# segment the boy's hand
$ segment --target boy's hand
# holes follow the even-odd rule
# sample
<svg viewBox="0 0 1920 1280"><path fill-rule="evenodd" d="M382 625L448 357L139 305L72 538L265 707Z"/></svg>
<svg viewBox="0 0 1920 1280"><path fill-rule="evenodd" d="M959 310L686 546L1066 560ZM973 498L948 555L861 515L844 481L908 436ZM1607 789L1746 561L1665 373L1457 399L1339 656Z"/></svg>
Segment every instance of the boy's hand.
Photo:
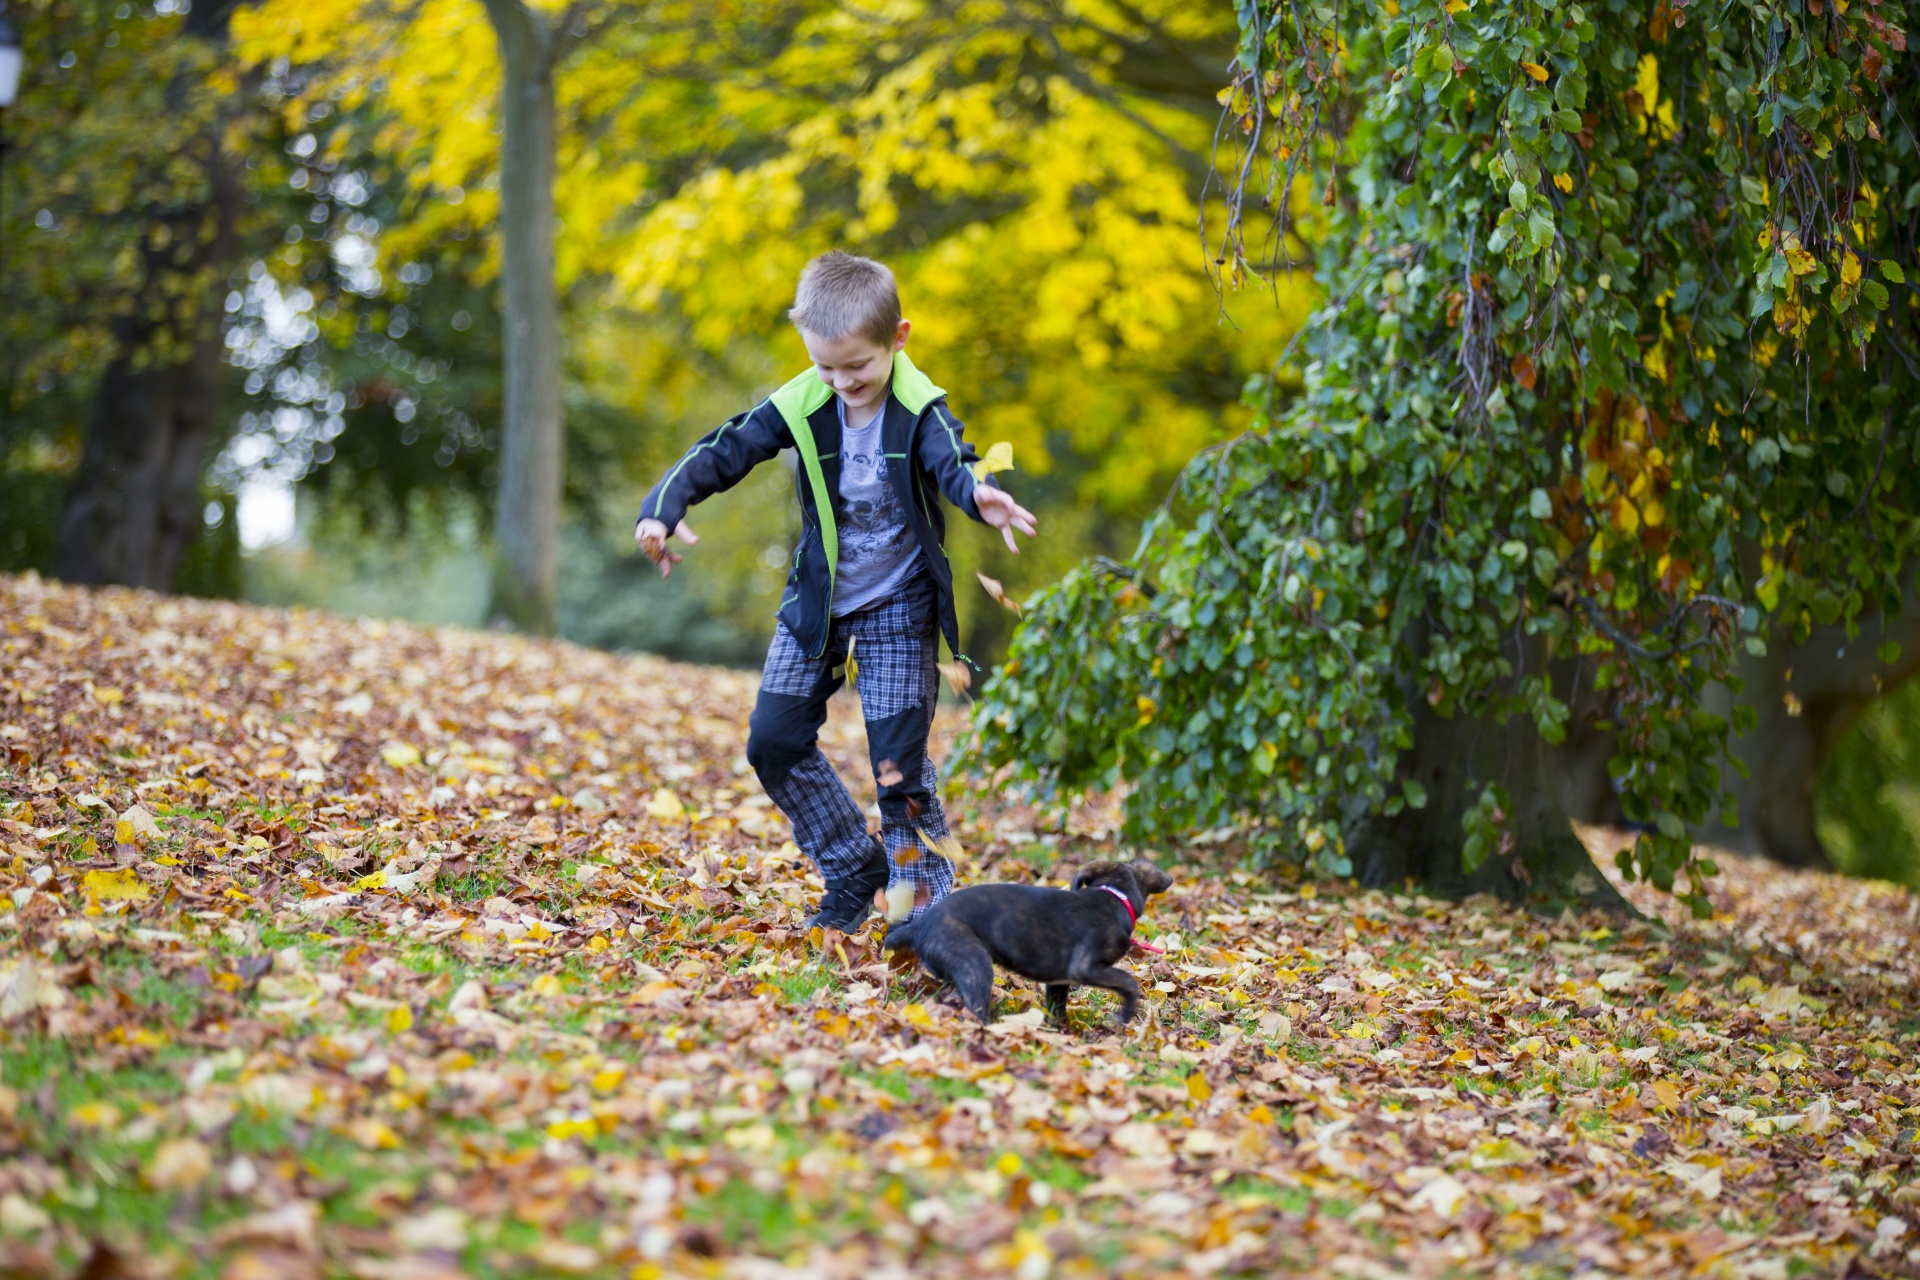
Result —
<svg viewBox="0 0 1920 1280"><path fill-rule="evenodd" d="M1019 505L1006 491L982 484L974 490L973 496L982 519L987 524L1000 530L1010 551L1019 554L1014 535L1017 531L1030 537L1038 535L1035 515Z"/></svg>
<svg viewBox="0 0 1920 1280"><path fill-rule="evenodd" d="M635 540L638 548L655 563L664 579L670 574L673 566L681 561L681 556L667 548L668 532L663 522L652 519L642 519L635 528ZM673 531L673 535L688 546L696 545L699 539L682 519Z"/></svg>

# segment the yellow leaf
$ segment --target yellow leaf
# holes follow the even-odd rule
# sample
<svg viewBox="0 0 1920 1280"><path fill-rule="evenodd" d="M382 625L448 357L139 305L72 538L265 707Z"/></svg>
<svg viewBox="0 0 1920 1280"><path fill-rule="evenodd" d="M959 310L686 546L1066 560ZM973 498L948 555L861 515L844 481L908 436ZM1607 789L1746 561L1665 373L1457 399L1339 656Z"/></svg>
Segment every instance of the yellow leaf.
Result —
<svg viewBox="0 0 1920 1280"><path fill-rule="evenodd" d="M663 821L679 819L684 814L684 807L673 791L665 787L659 787L647 804L647 810L650 816Z"/></svg>
<svg viewBox="0 0 1920 1280"><path fill-rule="evenodd" d="M603 935L596 935L588 941L586 949L590 952L596 953L608 950L611 945Z"/></svg>
<svg viewBox="0 0 1920 1280"><path fill-rule="evenodd" d="M1545 82L1548 78L1548 71L1542 65L1528 61L1522 61L1520 65L1527 75L1537 82Z"/></svg>
<svg viewBox="0 0 1920 1280"><path fill-rule="evenodd" d="M1456 14L1466 11L1470 6L1463 0L1447 0L1445 7L1445 11L1449 14Z"/></svg>
<svg viewBox="0 0 1920 1280"><path fill-rule="evenodd" d="M151 891L130 868L113 871L97 870L87 872L82 879L82 889L88 897L99 902L125 901L130 902L143 901L151 896Z"/></svg>
<svg viewBox="0 0 1920 1280"><path fill-rule="evenodd" d="M386 884L387 878L386 870L382 868L355 881L353 887L354 891L366 891L382 887Z"/></svg>
<svg viewBox="0 0 1920 1280"><path fill-rule="evenodd" d="M351 1122L346 1128L346 1136L362 1147L371 1150L395 1150L401 1146L399 1137L389 1125L370 1117L364 1117Z"/></svg>
<svg viewBox="0 0 1920 1280"><path fill-rule="evenodd" d="M1632 503L1623 498L1616 502L1612 515L1614 525L1622 532L1630 535L1637 532L1640 522L1639 513Z"/></svg>
<svg viewBox="0 0 1920 1280"><path fill-rule="evenodd" d="M1014 469L1012 446L1007 442L997 442L990 447L984 457L974 463L971 468L976 481L984 481L989 475L1002 471Z"/></svg>
<svg viewBox="0 0 1920 1280"><path fill-rule="evenodd" d="M932 1018L925 1006L919 1003L910 1003L902 1011L902 1016L909 1024L917 1026L931 1026Z"/></svg>
<svg viewBox="0 0 1920 1280"><path fill-rule="evenodd" d="M1477 1171L1530 1163L1537 1159L1536 1153L1512 1139L1503 1137L1483 1143L1473 1148L1470 1154L1470 1162Z"/></svg>
<svg viewBox="0 0 1920 1280"><path fill-rule="evenodd" d="M548 973L541 975L532 982L528 989L532 995L546 999L564 994L564 986L555 974Z"/></svg>
<svg viewBox="0 0 1920 1280"><path fill-rule="evenodd" d="M1852 251L1848 251L1842 262L1840 272L1842 286L1850 286L1858 283L1861 277L1862 271L1860 260Z"/></svg>
<svg viewBox="0 0 1920 1280"><path fill-rule="evenodd" d="M117 688L107 687L96 687L93 691L93 698L103 705L112 706L122 703L124 699L124 692Z"/></svg>
<svg viewBox="0 0 1920 1280"><path fill-rule="evenodd" d="M121 814L116 824L116 837L120 843L142 843L160 838L162 834L154 818L142 806L134 805Z"/></svg>
<svg viewBox="0 0 1920 1280"><path fill-rule="evenodd" d="M1150 722L1157 712L1157 703L1151 698L1143 695L1136 698L1136 707L1139 718L1138 723L1142 725Z"/></svg>
<svg viewBox="0 0 1920 1280"><path fill-rule="evenodd" d="M1571 193L1573 186L1573 181L1569 174L1565 173L1554 174L1553 183L1562 193Z"/></svg>
<svg viewBox="0 0 1920 1280"><path fill-rule="evenodd" d="M116 1128L120 1122L121 1114L118 1107L107 1101L92 1101L77 1105L69 1111L67 1118L69 1124L78 1127L104 1131Z"/></svg>
<svg viewBox="0 0 1920 1280"><path fill-rule="evenodd" d="M420 762L422 758L418 749L411 745L403 742L390 742L381 749L380 755L388 765L396 769L401 769Z"/></svg>
<svg viewBox="0 0 1920 1280"><path fill-rule="evenodd" d="M1019 1173L1022 1167L1022 1161L1020 1156L1013 1152L1009 1151L1002 1154L995 1162L995 1168L1004 1176L1010 1178Z"/></svg>
<svg viewBox="0 0 1920 1280"><path fill-rule="evenodd" d="M611 1092L619 1088L625 1077L625 1068L617 1065L601 1069L591 1079L590 1084L594 1090L604 1093Z"/></svg>
<svg viewBox="0 0 1920 1280"><path fill-rule="evenodd" d="M1672 1111L1676 1111L1681 1103L1680 1089L1674 1081L1669 1079L1661 1079L1653 1082L1651 1086L1661 1105Z"/></svg>
<svg viewBox="0 0 1920 1280"><path fill-rule="evenodd" d="M1203 1074L1196 1071L1188 1076L1186 1080L1186 1088L1191 1098L1196 1102L1205 1102L1211 1098L1213 1092L1209 1083Z"/></svg>
<svg viewBox="0 0 1920 1280"><path fill-rule="evenodd" d="M410 1008L404 1005L400 1005L388 1011L384 1020L386 1028L390 1033L398 1034L407 1031L412 1027L414 1022L412 1013Z"/></svg>
<svg viewBox="0 0 1920 1280"><path fill-rule="evenodd" d="M964 850L955 836L949 832L937 837L930 836L925 829L916 827L919 837L929 850L946 858L957 865L966 859Z"/></svg>

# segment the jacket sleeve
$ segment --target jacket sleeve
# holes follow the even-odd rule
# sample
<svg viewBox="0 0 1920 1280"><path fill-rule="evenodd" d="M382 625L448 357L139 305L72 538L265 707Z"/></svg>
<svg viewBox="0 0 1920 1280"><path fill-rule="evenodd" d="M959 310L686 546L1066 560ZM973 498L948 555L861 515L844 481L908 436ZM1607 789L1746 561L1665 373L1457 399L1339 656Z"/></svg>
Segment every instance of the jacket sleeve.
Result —
<svg viewBox="0 0 1920 1280"><path fill-rule="evenodd" d="M971 518L980 522L981 517L973 496L975 489L983 484L997 487L991 477L984 481L975 481L970 465L980 459L972 444L965 438L963 426L942 397L928 407L921 424L918 452L920 465L932 475L946 499Z"/></svg>
<svg viewBox="0 0 1920 1280"><path fill-rule="evenodd" d="M794 443L783 418L770 401L764 401L754 409L727 421L693 445L644 498L638 519L659 519L671 532L692 506L734 486L759 464Z"/></svg>

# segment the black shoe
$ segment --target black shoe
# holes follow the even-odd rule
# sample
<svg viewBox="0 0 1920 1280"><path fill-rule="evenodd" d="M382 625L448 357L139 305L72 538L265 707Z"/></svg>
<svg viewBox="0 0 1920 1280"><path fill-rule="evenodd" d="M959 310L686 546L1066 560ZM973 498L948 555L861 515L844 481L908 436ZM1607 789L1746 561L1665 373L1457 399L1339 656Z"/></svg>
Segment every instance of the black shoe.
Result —
<svg viewBox="0 0 1920 1280"><path fill-rule="evenodd" d="M852 875L843 879L828 881L820 907L805 923L807 927L835 928L843 933L851 933L863 924L872 910L875 894L886 888L890 876L885 852L876 843L866 863Z"/></svg>

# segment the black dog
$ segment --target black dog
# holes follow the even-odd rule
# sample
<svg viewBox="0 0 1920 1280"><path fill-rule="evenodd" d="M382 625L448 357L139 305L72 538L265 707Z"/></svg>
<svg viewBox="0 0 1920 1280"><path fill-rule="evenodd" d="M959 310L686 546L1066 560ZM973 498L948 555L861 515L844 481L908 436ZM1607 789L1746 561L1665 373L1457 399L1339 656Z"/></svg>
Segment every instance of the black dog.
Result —
<svg viewBox="0 0 1920 1280"><path fill-rule="evenodd" d="M1131 973L1113 966L1129 949L1134 924L1148 897L1171 887L1171 876L1149 863L1094 862L1078 871L1068 890L1009 884L980 885L956 891L912 921L889 927L884 949L911 948L929 973L955 986L968 1009L983 1022L990 1021L994 963L1046 985L1047 1012L1055 1023L1065 1025L1067 994L1072 983L1100 987L1119 993L1123 1004L1114 1025L1126 1024L1136 1013L1141 989Z"/></svg>

